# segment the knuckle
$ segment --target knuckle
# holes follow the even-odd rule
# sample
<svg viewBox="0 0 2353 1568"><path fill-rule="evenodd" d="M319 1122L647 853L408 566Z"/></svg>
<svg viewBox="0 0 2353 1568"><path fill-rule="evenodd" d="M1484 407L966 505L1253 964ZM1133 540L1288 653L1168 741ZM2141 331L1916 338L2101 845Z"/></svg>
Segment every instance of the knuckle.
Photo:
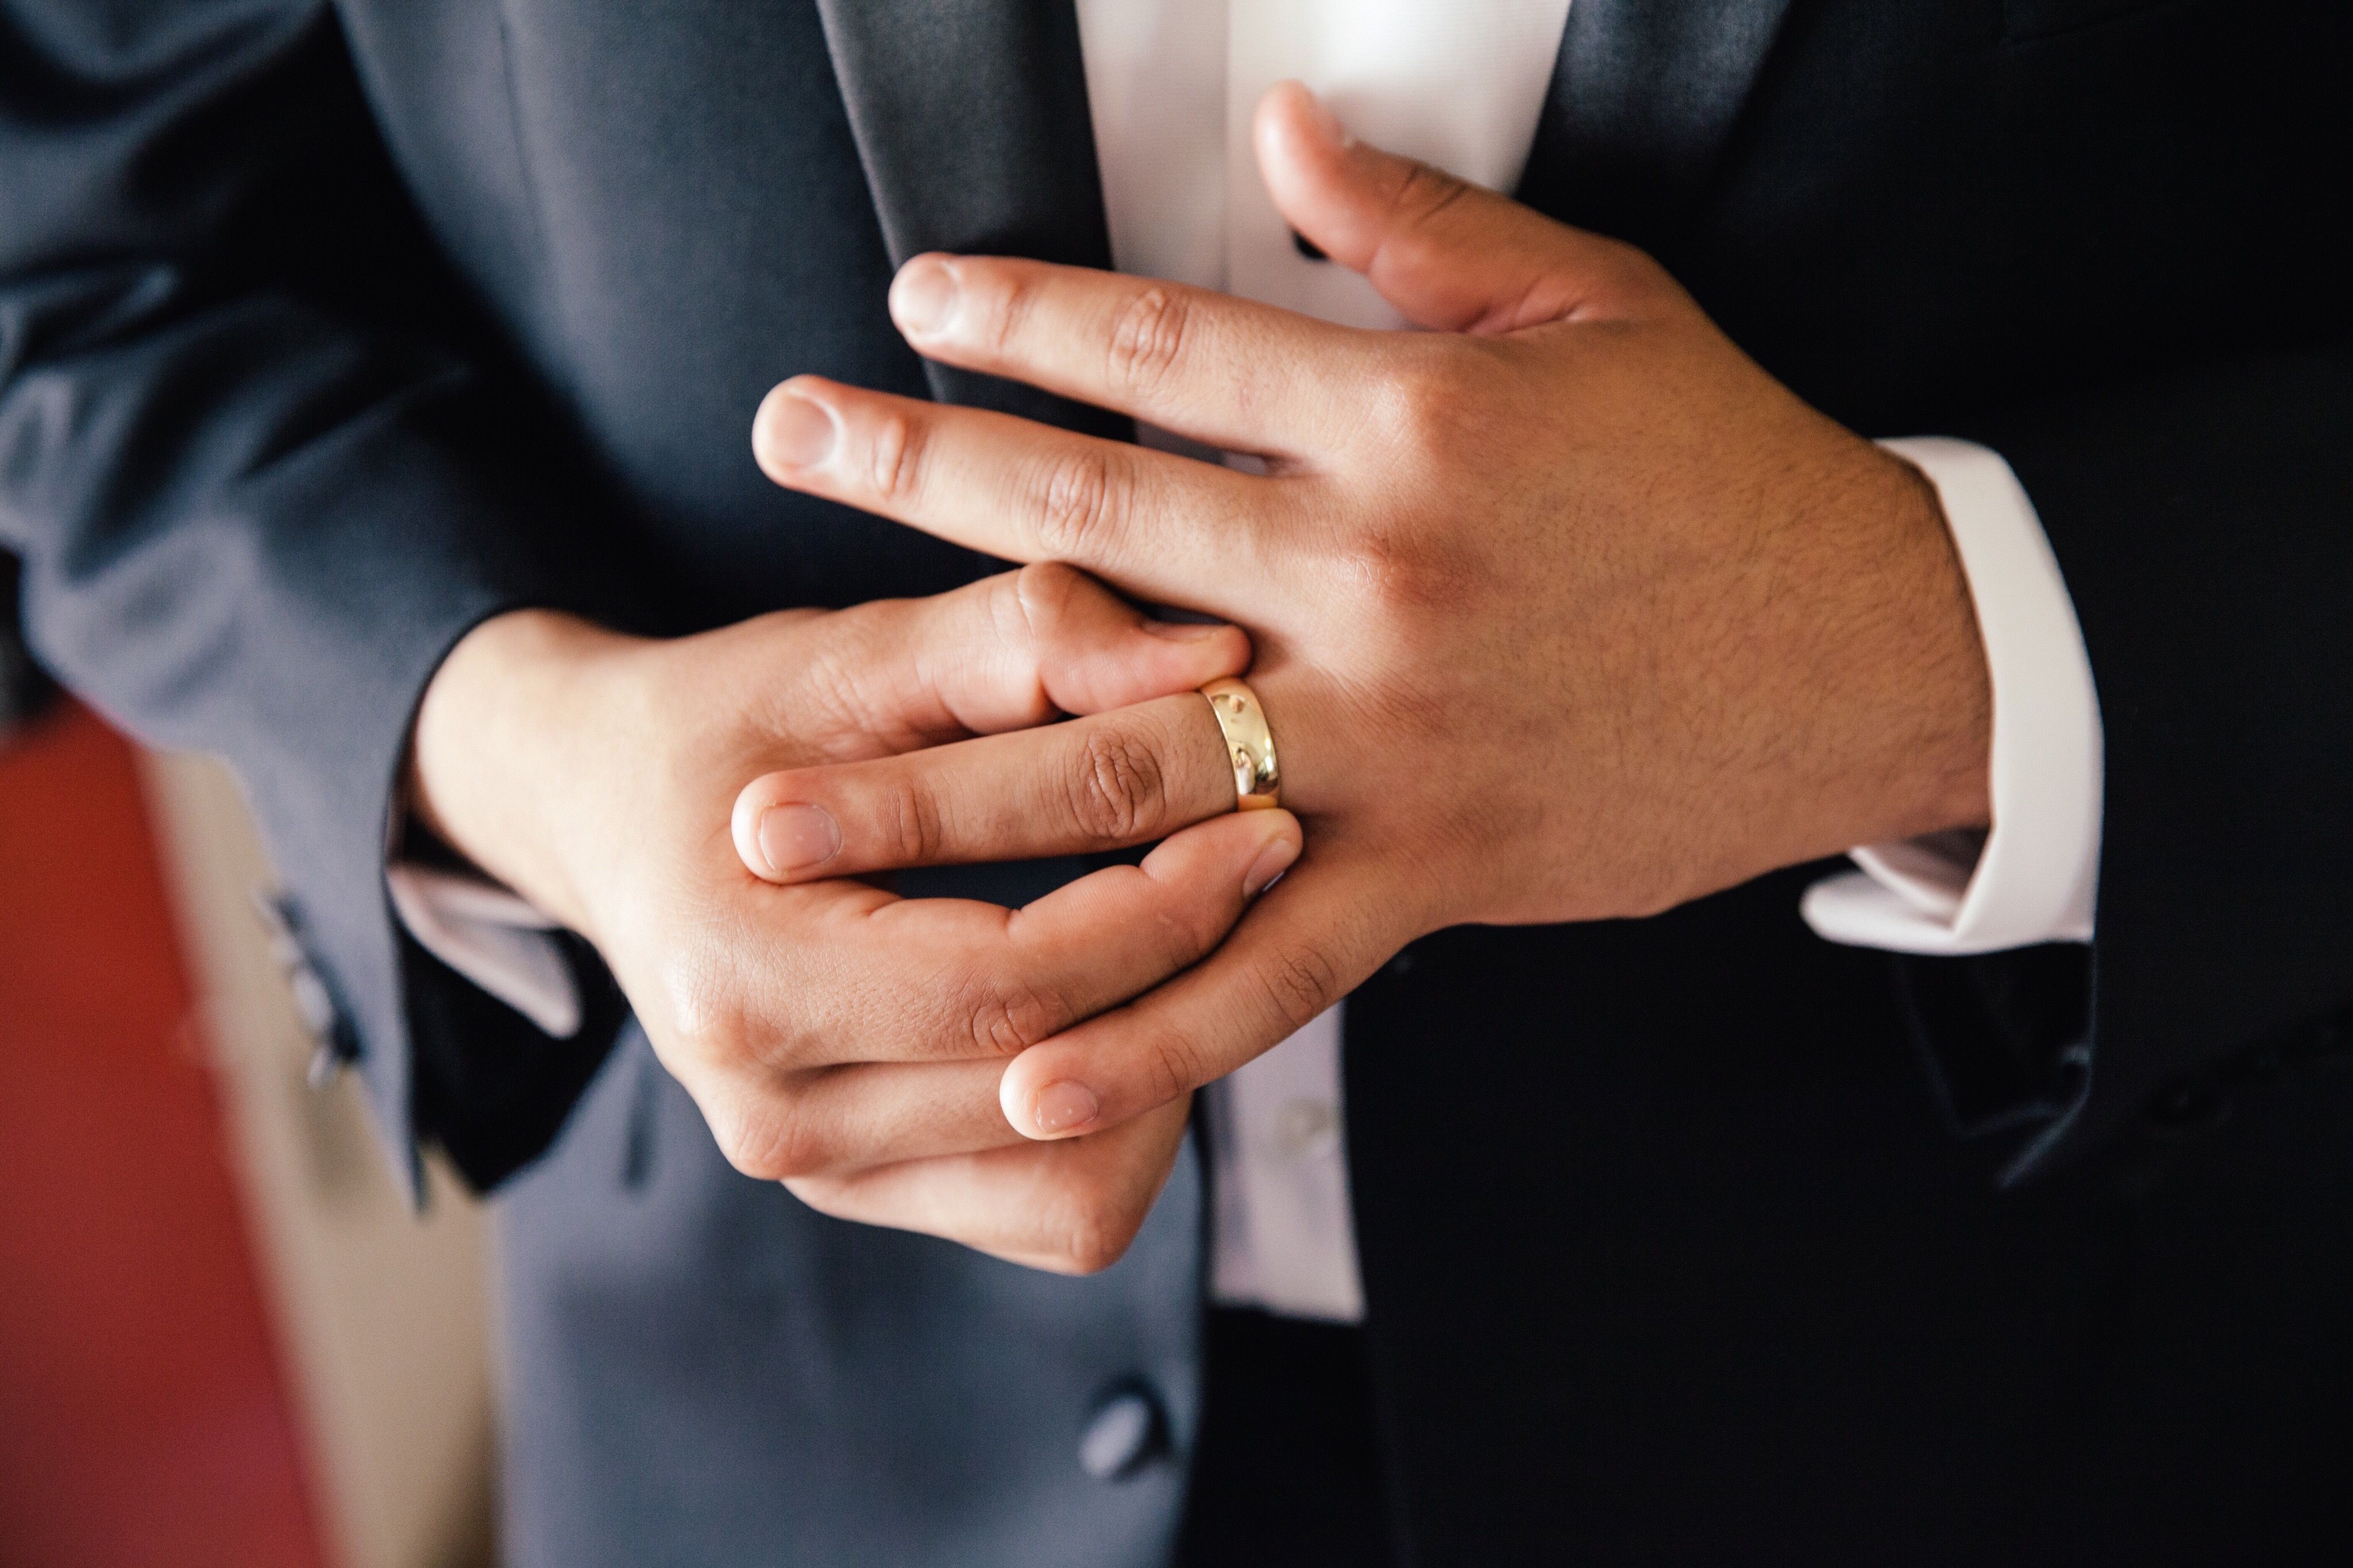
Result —
<svg viewBox="0 0 2353 1568"><path fill-rule="evenodd" d="M1394 216L1413 224L1428 224L1461 200L1472 189L1466 182L1434 166L1416 161L1409 163L1391 195L1391 206Z"/></svg>
<svg viewBox="0 0 2353 1568"><path fill-rule="evenodd" d="M791 694L790 711L797 730L813 735L832 735L862 730L869 723L873 706L869 684L853 667L863 663L849 645L853 639L846 636L811 652L787 682L778 688Z"/></svg>
<svg viewBox="0 0 2353 1568"><path fill-rule="evenodd" d="M998 647L1009 650L1025 650L1036 641L1036 615L1030 589L1025 582L1029 567L985 580L980 605L987 636Z"/></svg>
<svg viewBox="0 0 2353 1568"><path fill-rule="evenodd" d="M1320 948L1303 942L1286 945L1275 951L1258 973L1264 1002L1271 1015L1293 1033L1327 1009L1338 997L1340 988L1337 966Z"/></svg>
<svg viewBox="0 0 2353 1568"><path fill-rule="evenodd" d="M1213 952L1231 931L1238 917L1230 906L1203 900L1187 909L1180 908L1164 914L1162 924L1164 934L1164 959L1173 970L1187 967Z"/></svg>
<svg viewBox="0 0 2353 1568"><path fill-rule="evenodd" d="M769 1164L757 1140L741 1131L714 1130L720 1150L729 1165L740 1174L751 1179L763 1182L782 1180L786 1173L782 1169Z"/></svg>
<svg viewBox="0 0 2353 1568"><path fill-rule="evenodd" d="M1450 340L1409 346L1381 378L1376 391L1384 440L1418 459L1441 458L1460 453L1467 420L1473 416L1487 369L1474 353Z"/></svg>
<svg viewBox="0 0 2353 1568"><path fill-rule="evenodd" d="M825 1140L786 1104L755 1105L739 1102L714 1121L713 1130L722 1152L731 1166L744 1175L761 1181L776 1181L818 1173L828 1168L830 1151Z"/></svg>
<svg viewBox="0 0 2353 1568"><path fill-rule="evenodd" d="M884 501L902 504L913 501L921 492L929 430L924 419L904 408L892 408L876 417L869 439L865 461L869 489Z"/></svg>
<svg viewBox="0 0 2353 1568"><path fill-rule="evenodd" d="M1090 580L1065 562L1050 561L1027 564L1010 578L1009 605L1015 616L1014 625L1026 643L1035 647L1050 642L1060 626L1069 619L1075 600L1088 586Z"/></svg>
<svg viewBox="0 0 2353 1568"><path fill-rule="evenodd" d="M905 865L927 864L936 859L944 850L945 828L939 798L930 785L914 776L902 775L892 780L878 804L876 816L894 862Z"/></svg>
<svg viewBox="0 0 2353 1568"><path fill-rule="evenodd" d="M1141 1215L1128 1212L1128 1206L1092 1195L1083 1195L1073 1203L1064 1226L1059 1257L1068 1273L1091 1276L1113 1267L1126 1254L1141 1226Z"/></svg>
<svg viewBox="0 0 2353 1568"><path fill-rule="evenodd" d="M1148 939L1152 950L1170 973L1187 967L1218 947L1239 918L1237 910L1225 900L1222 884L1159 883L1137 867L1106 868L1132 874L1151 909L1153 919Z"/></svg>
<svg viewBox="0 0 2353 1568"><path fill-rule="evenodd" d="M1011 1057L1053 1036L1073 1021L1075 1014L1065 1000L1051 988L1023 980L974 982L962 1012L973 1044L983 1055Z"/></svg>
<svg viewBox="0 0 2353 1568"><path fill-rule="evenodd" d="M982 336L998 356L1008 356L1017 353L1036 303L1037 282L1026 268L1009 268L967 260L962 264L964 286L974 291L981 305Z"/></svg>
<svg viewBox="0 0 2353 1568"><path fill-rule="evenodd" d="M1162 1027L1148 1034L1140 1044L1138 1058L1145 1077L1148 1102L1165 1105L1191 1091L1211 1079L1208 1054L1194 1037L1173 1027Z"/></svg>
<svg viewBox="0 0 2353 1568"><path fill-rule="evenodd" d="M749 1056L753 1031L733 980L733 970L723 955L690 942L665 955L660 966L660 979L670 1021L666 1033L685 1060L717 1067L732 1066Z"/></svg>
<svg viewBox="0 0 2353 1568"><path fill-rule="evenodd" d="M1070 820L1093 842L1108 847L1149 836L1167 817L1167 778L1156 749L1145 736L1128 730L1105 726L1088 731L1066 779L1066 805Z"/></svg>
<svg viewBox="0 0 2353 1568"><path fill-rule="evenodd" d="M1442 493L1458 489L1460 470L1477 461L1475 425L1483 382L1493 371L1486 356L1447 345L1430 349L1418 345L1379 376L1368 394L1376 412L1372 426L1393 465L1398 481L1410 492ZM1397 608L1449 608L1458 616L1468 613L1483 583L1480 574L1482 541L1475 535L1451 535L1428 526L1426 509L1390 506L1354 526L1340 552L1350 578L1379 603Z"/></svg>
<svg viewBox="0 0 2353 1568"><path fill-rule="evenodd" d="M794 950L746 950L738 935L728 932L684 942L659 959L654 1012L662 1023L646 1023L664 1063L730 1081L743 1072L797 1072L829 1059L823 1019L792 1000L809 993L807 958Z"/></svg>
<svg viewBox="0 0 2353 1568"><path fill-rule="evenodd" d="M1609 237L1593 236L1589 238L1596 247L1594 268L1598 278L1609 290L1632 300L1671 300L1681 297L1682 291L1667 269L1648 252L1626 241Z"/></svg>
<svg viewBox="0 0 2353 1568"><path fill-rule="evenodd" d="M849 1198L854 1184L837 1177L803 1176L781 1178L782 1185L807 1207L829 1217L853 1220L860 1217L858 1207Z"/></svg>
<svg viewBox="0 0 2353 1568"><path fill-rule="evenodd" d="M1186 351L1191 315L1190 307L1179 294L1163 287L1147 287L1133 294L1118 311L1108 343L1106 370L1111 385L1131 395L1148 395L1171 380Z"/></svg>
<svg viewBox="0 0 2353 1568"><path fill-rule="evenodd" d="M1465 605L1475 585L1468 580L1461 562L1450 556L1440 544L1409 528L1383 528L1369 530L1356 542L1353 574L1372 599L1395 617L1397 612L1418 612ZM1415 623L1409 613L1397 626L1409 627Z"/></svg>
<svg viewBox="0 0 2353 1568"><path fill-rule="evenodd" d="M1125 486L1108 450L1091 445L1055 458L1047 467L1034 503L1034 528L1042 553L1065 559L1088 560L1101 555L1120 526Z"/></svg>

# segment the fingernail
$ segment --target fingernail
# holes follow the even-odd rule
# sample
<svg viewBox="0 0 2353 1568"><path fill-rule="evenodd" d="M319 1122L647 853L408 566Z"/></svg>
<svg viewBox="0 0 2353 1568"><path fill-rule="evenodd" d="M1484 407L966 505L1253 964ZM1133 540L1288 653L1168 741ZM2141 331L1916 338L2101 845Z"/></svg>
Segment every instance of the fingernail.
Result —
<svg viewBox="0 0 2353 1568"><path fill-rule="evenodd" d="M1345 148L1352 144L1353 139L1341 121L1318 95L1303 86L1302 89L1310 107L1313 124L1323 140L1335 147Z"/></svg>
<svg viewBox="0 0 2353 1568"><path fill-rule="evenodd" d="M1301 847L1298 840L1286 835L1270 841L1261 850L1246 874L1243 886L1246 897L1256 897L1282 877L1296 859Z"/></svg>
<svg viewBox="0 0 2353 1568"><path fill-rule="evenodd" d="M1144 623L1144 629L1152 636L1174 642L1190 644L1202 642L1217 636L1225 628L1219 624L1183 623L1148 620Z"/></svg>
<svg viewBox="0 0 2353 1568"><path fill-rule="evenodd" d="M1055 1134L1090 1123L1099 1115L1100 1107L1096 1095L1084 1085L1073 1080L1057 1080L1039 1090L1033 1103L1032 1119L1040 1133Z"/></svg>
<svg viewBox="0 0 2353 1568"><path fill-rule="evenodd" d="M758 436L761 456L772 465L787 468L809 468L824 462L835 447L836 432L833 418L822 405L796 393L775 397L758 425Z"/></svg>
<svg viewBox="0 0 2353 1568"><path fill-rule="evenodd" d="M831 815L822 807L809 805L790 805L769 808L761 815L757 830L758 846L773 875L786 876L824 863L839 853L841 843L839 830Z"/></svg>
<svg viewBox="0 0 2353 1568"><path fill-rule="evenodd" d="M936 333L947 326L955 310L958 291L955 278L945 263L932 258L919 258L901 271L891 292L891 305L894 317L904 330L920 334Z"/></svg>

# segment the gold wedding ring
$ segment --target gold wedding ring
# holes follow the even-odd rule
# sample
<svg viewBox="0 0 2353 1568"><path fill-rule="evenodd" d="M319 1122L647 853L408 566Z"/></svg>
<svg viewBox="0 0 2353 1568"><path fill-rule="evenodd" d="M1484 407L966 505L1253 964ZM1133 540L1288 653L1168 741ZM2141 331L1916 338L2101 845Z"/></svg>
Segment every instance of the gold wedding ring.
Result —
<svg viewBox="0 0 2353 1568"><path fill-rule="evenodd" d="M1236 788L1238 810L1273 808L1279 804L1280 773L1270 727L1257 696L1242 680L1222 678L1199 689L1206 698L1222 734Z"/></svg>

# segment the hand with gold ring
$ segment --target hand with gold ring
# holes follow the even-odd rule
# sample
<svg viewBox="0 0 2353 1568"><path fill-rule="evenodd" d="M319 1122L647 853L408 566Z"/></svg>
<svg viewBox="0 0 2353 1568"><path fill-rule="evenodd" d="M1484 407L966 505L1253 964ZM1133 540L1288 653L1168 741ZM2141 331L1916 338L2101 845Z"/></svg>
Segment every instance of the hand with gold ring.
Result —
<svg viewBox="0 0 2353 1568"><path fill-rule="evenodd" d="M745 868L773 883L820 882L912 866L1015 859L1136 845L1239 810L1265 822L1261 851L1241 877L1244 900L1261 898L1301 854L1301 830L1280 807L1280 766L1271 725L1248 683L1222 677L1199 689L1039 729L940 747L956 754L944 766L923 766L913 752L768 773L738 794L731 820L735 848ZM1082 1083L1024 1092L1015 1073L1027 1053L1014 1056L997 1089L1008 1124L1034 1142L944 1154L913 1149L906 1159L786 1174L786 1185L810 1205L837 1217L923 1231L1011 1259L1067 1272L1092 1272L1121 1257L1161 1190L1182 1139L1190 1085L1113 1120ZM1218 943L1224 928L1171 918L1155 952L1167 972ZM1076 1019L1104 1003L1041 994L1031 1013ZM1133 939L1105 926L1106 944ZM944 1088L941 1118L955 1114ZM1115 867L1094 873L1093 881L1126 871Z"/></svg>
<svg viewBox="0 0 2353 1568"><path fill-rule="evenodd" d="M1345 994L1408 942L1447 925L1636 917L1848 847L1987 822L1990 694L1970 598L1936 493L1918 472L1804 403L1745 354L1651 258L1351 139L1295 84L1260 105L1256 139L1270 195L1291 226L1426 331L1358 331L1195 288L1005 258L921 256L901 268L890 304L909 342L930 359L1028 383L1259 460L1251 471L804 376L774 389L755 422L754 450L771 478L997 556L1081 566L1137 599L1219 616L1250 633L1256 656L1246 678L1281 743L1283 802L1303 823L1304 854L1211 955L1137 998L1020 1053L1000 1082L1007 1118L1029 1137L1058 1140L1114 1125L1235 1069ZM774 797L821 801L842 825L839 856L817 874L1138 844L1237 804L1229 742L1204 700L1182 695L1035 730L755 784Z"/></svg>
<svg viewBox="0 0 2353 1568"><path fill-rule="evenodd" d="M808 1192L860 1191L860 1173L954 1160L956 1190L898 1218L1043 1268L1091 1270L1115 1258L1162 1182L1186 1126L1182 1098L1093 1139L1040 1144L1010 1127L999 1106L1008 1058L1182 971L1212 949L1296 853L1300 826L1282 810L1218 816L1170 836L1139 863L1101 868L1016 909L951 898L908 898L847 878L774 887L747 874L723 826L744 779L775 770L891 754L1174 695L1215 736L1199 687L1249 666L1249 640L1232 626L1158 624L1075 570L1032 564L933 597L774 614L672 640L628 637L554 610L510 610L470 630L427 686L413 737L407 793L415 822L595 945L624 993L658 1059L696 1101L721 1151L740 1172ZM829 856L831 830L787 811L752 841L761 856Z"/></svg>

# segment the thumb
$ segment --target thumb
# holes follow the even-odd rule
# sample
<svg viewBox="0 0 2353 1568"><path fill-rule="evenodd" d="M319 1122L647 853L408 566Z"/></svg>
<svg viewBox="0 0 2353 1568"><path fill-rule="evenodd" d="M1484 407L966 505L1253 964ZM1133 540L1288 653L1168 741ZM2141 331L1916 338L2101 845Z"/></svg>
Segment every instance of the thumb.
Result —
<svg viewBox="0 0 2353 1568"><path fill-rule="evenodd" d="M1335 261L1361 273L1409 321L1426 328L1493 334L1565 320L1634 318L1681 294L1659 267L1632 247L1555 222L1531 209L1432 166L1356 141L1309 89L1295 80L1271 88L1255 112L1254 138L1262 176L1277 208L1296 231Z"/></svg>

